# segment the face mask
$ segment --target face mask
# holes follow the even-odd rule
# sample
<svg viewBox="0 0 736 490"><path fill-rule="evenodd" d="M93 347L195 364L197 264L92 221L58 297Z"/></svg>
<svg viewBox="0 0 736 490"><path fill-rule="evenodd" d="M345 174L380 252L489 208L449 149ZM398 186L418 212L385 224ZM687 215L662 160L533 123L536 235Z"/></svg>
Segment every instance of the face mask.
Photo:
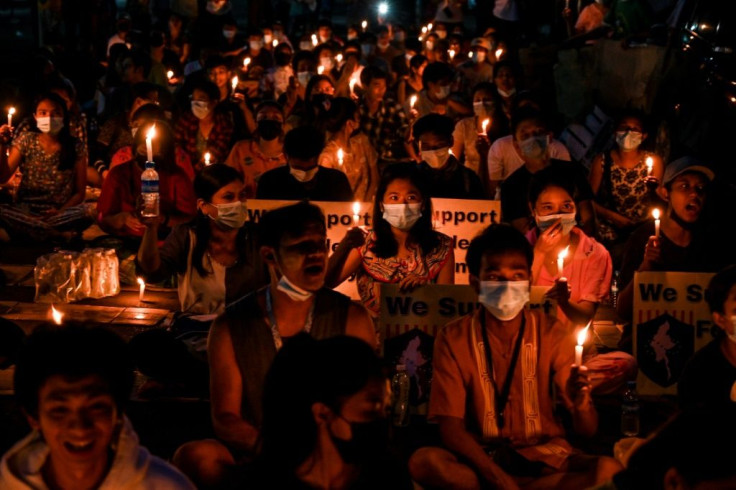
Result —
<svg viewBox="0 0 736 490"><path fill-rule="evenodd" d="M440 86L435 92L435 96L439 99L443 100L449 97L450 91L450 86Z"/></svg>
<svg viewBox="0 0 736 490"><path fill-rule="evenodd" d="M406 55L405 53L405 58L407 62L410 62L413 56L412 54L407 53Z"/></svg>
<svg viewBox="0 0 736 490"><path fill-rule="evenodd" d="M494 103L490 103L482 101L478 101L473 103L473 108L474 114L480 118L489 117L493 115L495 107Z"/></svg>
<svg viewBox="0 0 736 490"><path fill-rule="evenodd" d="M236 31L234 30L223 30L222 32L223 36L227 39L231 39L235 37L236 33Z"/></svg>
<svg viewBox="0 0 736 490"><path fill-rule="evenodd" d="M284 275L282 275L277 285L277 289L282 292L284 292L288 297L294 301L305 301L312 297L313 293L309 291L303 289L299 287L294 284Z"/></svg>
<svg viewBox="0 0 736 490"><path fill-rule="evenodd" d="M295 168L290 166L289 170L291 175L297 180L302 183L310 182L314 177L319 169L319 166L315 166L314 168L307 170L303 170Z"/></svg>
<svg viewBox="0 0 736 490"><path fill-rule="evenodd" d="M305 72L298 72L297 75L297 79L300 85L306 87L306 86L311 78L311 73L307 71Z"/></svg>
<svg viewBox="0 0 736 490"><path fill-rule="evenodd" d="M257 124L257 129L258 133L263 140L267 141L271 141L275 139L281 135L282 131L282 123L278 121L272 120L260 120Z"/></svg>
<svg viewBox="0 0 736 490"><path fill-rule="evenodd" d="M424 150L420 152L422 160L426 162L429 166L436 169L440 168L445 165L449 157L450 147L446 147L435 150Z"/></svg>
<svg viewBox="0 0 736 490"><path fill-rule="evenodd" d="M194 115L199 119L203 119L209 114L210 110L207 102L201 101L191 101L191 109Z"/></svg>
<svg viewBox="0 0 736 490"><path fill-rule="evenodd" d="M565 213L563 214L556 214L544 216L536 216L535 219L540 232L544 232L552 226L556 220L560 219L562 226L562 234L567 236L576 225L575 213Z"/></svg>
<svg viewBox="0 0 736 490"><path fill-rule="evenodd" d="M619 147L620 148L625 151L631 151L635 150L640 146L642 139L642 133L638 132L626 131L616 131L616 142Z"/></svg>
<svg viewBox="0 0 736 490"><path fill-rule="evenodd" d="M447 36L447 31L441 30L437 30L439 31L435 31L435 32L439 38L440 39L445 39Z"/></svg>
<svg viewBox="0 0 736 490"><path fill-rule="evenodd" d="M536 160L544 158L546 156L549 142L549 135L532 136L520 142L519 145L522 155L528 158Z"/></svg>
<svg viewBox="0 0 736 490"><path fill-rule="evenodd" d="M250 41L249 44L251 50L255 51L259 51L263 46L263 42L258 40L256 41Z"/></svg>
<svg viewBox="0 0 736 490"><path fill-rule="evenodd" d="M361 44L361 50L364 56L369 56L373 54L375 47L374 45L370 44Z"/></svg>
<svg viewBox="0 0 736 490"><path fill-rule="evenodd" d="M388 42L379 42L377 45L380 50L384 51L389 48L390 43Z"/></svg>
<svg viewBox="0 0 736 490"><path fill-rule="evenodd" d="M432 41L427 41L425 45L427 51L433 51L434 49L434 42Z"/></svg>
<svg viewBox="0 0 736 490"><path fill-rule="evenodd" d="M274 56L277 66L286 66L290 64L291 60L291 56L289 53L281 52L277 52Z"/></svg>
<svg viewBox="0 0 736 490"><path fill-rule="evenodd" d="M519 313L529 301L529 281L481 281L478 300L493 316L502 321L509 321L516 317Z"/></svg>
<svg viewBox="0 0 736 490"><path fill-rule="evenodd" d="M311 42L309 41L301 41L299 45L300 49L300 50L307 51L311 51L313 46Z"/></svg>
<svg viewBox="0 0 736 490"><path fill-rule="evenodd" d="M312 104L317 110L324 111L328 111L330 107L331 103L333 97L331 95L322 93L324 94L317 94L313 95L311 100Z"/></svg>
<svg viewBox="0 0 736 490"><path fill-rule="evenodd" d="M272 35L266 34L264 34L264 43L267 45L271 45L273 39Z"/></svg>
<svg viewBox="0 0 736 490"><path fill-rule="evenodd" d="M383 204L383 208L384 208L382 217L393 227L403 231L410 230L422 215L421 211L422 205L421 203L415 203L407 204Z"/></svg>
<svg viewBox="0 0 736 490"><path fill-rule="evenodd" d="M320 65L324 67L325 71L330 71L333 69L334 65L334 61L332 58L328 57L323 57L321 58L320 59Z"/></svg>
<svg viewBox="0 0 736 490"><path fill-rule="evenodd" d="M388 436L389 432L388 419L381 418L371 422L349 422L342 418L350 425L352 437L350 440L344 440L336 437L330 433L331 439L341 457L346 464L357 464L384 453L388 445Z"/></svg>
<svg viewBox="0 0 736 490"><path fill-rule="evenodd" d="M60 117L52 117L47 116L43 117L38 117L36 120L36 124L38 128L41 132L54 135L59 133L64 126L64 119Z"/></svg>
<svg viewBox="0 0 736 490"><path fill-rule="evenodd" d="M239 201L237 202L222 204L212 204L218 211L217 216L213 218L210 216L217 224L234 229L239 229L244 225L246 217L245 203Z"/></svg>
<svg viewBox="0 0 736 490"><path fill-rule="evenodd" d="M516 89L514 88L513 87L510 91L506 91L500 88L498 88L498 93L502 96L507 98L511 97L516 93Z"/></svg>
<svg viewBox="0 0 736 490"><path fill-rule="evenodd" d="M486 59L486 54L485 52L476 51L473 55L473 59L475 63L480 63L485 61Z"/></svg>
<svg viewBox="0 0 736 490"><path fill-rule="evenodd" d="M731 315L731 320L732 328L731 332L727 334L730 341L736 343L736 315L732 316Z"/></svg>

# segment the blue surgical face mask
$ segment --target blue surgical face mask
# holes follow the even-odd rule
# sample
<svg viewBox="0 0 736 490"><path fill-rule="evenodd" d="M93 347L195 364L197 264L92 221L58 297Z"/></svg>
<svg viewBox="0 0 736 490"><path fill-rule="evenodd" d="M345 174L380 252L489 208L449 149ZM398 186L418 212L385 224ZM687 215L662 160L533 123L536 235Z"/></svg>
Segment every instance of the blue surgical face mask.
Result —
<svg viewBox="0 0 736 490"><path fill-rule="evenodd" d="M536 216L535 219L540 232L544 232L554 224L556 220L560 219L562 226L562 234L567 236L576 225L575 213L565 213L563 214L555 214L543 216Z"/></svg>
<svg viewBox="0 0 736 490"><path fill-rule="evenodd" d="M383 204L383 213L382 217L393 227L403 231L407 231L411 229L421 216L422 204L420 203L404 203L402 204Z"/></svg>
<svg viewBox="0 0 736 490"><path fill-rule="evenodd" d="M292 282L284 275L282 275L277 285L277 289L285 294L295 301L305 301L309 299L313 296L312 292L305 290L296 285Z"/></svg>
<svg viewBox="0 0 736 490"><path fill-rule="evenodd" d="M640 145L642 141L642 133L633 131L617 131L615 136L617 145L624 151L632 151L637 149Z"/></svg>
<svg viewBox="0 0 736 490"><path fill-rule="evenodd" d="M526 281L481 281L478 300L493 316L502 321L508 321L515 318L529 301L530 282Z"/></svg>
<svg viewBox="0 0 736 490"><path fill-rule="evenodd" d="M542 159L546 156L549 143L549 135L545 134L544 135L534 136L531 137L519 142L519 145L522 155L528 158L536 160Z"/></svg>

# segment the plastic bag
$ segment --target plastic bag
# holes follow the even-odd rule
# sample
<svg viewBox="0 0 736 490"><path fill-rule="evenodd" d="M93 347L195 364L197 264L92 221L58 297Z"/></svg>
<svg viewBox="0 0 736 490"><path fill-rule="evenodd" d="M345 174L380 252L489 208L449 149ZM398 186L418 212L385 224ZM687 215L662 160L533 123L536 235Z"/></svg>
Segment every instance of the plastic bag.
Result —
<svg viewBox="0 0 736 490"><path fill-rule="evenodd" d="M120 291L118 272L119 268L118 258L113 249L86 249L82 252L61 251L39 257L34 270L34 275L36 290L35 301L40 303L69 302L80 300L86 298L98 298L117 295Z"/></svg>

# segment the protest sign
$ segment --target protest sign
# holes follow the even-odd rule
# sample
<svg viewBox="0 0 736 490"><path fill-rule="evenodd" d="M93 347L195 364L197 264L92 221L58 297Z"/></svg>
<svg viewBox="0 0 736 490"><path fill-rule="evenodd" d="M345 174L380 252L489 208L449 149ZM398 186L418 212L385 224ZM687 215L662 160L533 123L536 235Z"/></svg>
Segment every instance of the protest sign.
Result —
<svg viewBox="0 0 736 490"><path fill-rule="evenodd" d="M705 298L705 291L713 273L654 272L636 272L634 281L633 349L639 366L638 387L641 394L676 394L677 382L687 361L695 351L707 344L713 337L711 331L713 326L711 316Z"/></svg>

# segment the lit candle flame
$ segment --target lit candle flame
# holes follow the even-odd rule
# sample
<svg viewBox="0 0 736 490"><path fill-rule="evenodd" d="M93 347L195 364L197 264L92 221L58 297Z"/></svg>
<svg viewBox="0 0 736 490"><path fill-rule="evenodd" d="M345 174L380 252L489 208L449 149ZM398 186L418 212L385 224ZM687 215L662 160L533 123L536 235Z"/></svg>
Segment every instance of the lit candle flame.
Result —
<svg viewBox="0 0 736 490"><path fill-rule="evenodd" d="M337 63L341 63L343 59L343 55L339 53L338 53L335 58L337 62Z"/></svg>
<svg viewBox="0 0 736 490"><path fill-rule="evenodd" d="M15 114L16 110L14 107L11 107L8 112L8 116L9 115L11 116Z"/></svg>
<svg viewBox="0 0 736 490"><path fill-rule="evenodd" d="M321 75L324 73L324 66L320 65L318 68L318 74Z"/></svg>
<svg viewBox="0 0 736 490"><path fill-rule="evenodd" d="M364 31L366 30L368 24L367 20L363 20L361 23L361 26Z"/></svg>
<svg viewBox="0 0 736 490"><path fill-rule="evenodd" d="M453 60L456 54L455 50L450 49L448 52L448 54L450 58L450 60Z"/></svg>
<svg viewBox="0 0 736 490"><path fill-rule="evenodd" d="M567 257L569 249L569 246L566 246L558 255L558 259L563 260Z"/></svg>
<svg viewBox="0 0 736 490"><path fill-rule="evenodd" d="M142 303L143 301L145 290L145 282L143 278L141 277L137 277L137 282L139 285L139 303Z"/></svg>
<svg viewBox="0 0 736 490"><path fill-rule="evenodd" d="M660 211L658 208L656 208L652 210L652 215L655 220L659 220L661 212Z"/></svg>
<svg viewBox="0 0 736 490"><path fill-rule="evenodd" d="M316 34L312 34L311 37L311 39L313 46L317 46L318 44L318 39Z"/></svg>
<svg viewBox="0 0 736 490"><path fill-rule="evenodd" d="M236 76L235 75L232 79L232 87L233 91L236 90L237 87L239 82L239 78Z"/></svg>
<svg viewBox="0 0 736 490"><path fill-rule="evenodd" d="M171 70L168 70L166 74L169 81L173 78L174 74L175 73Z"/></svg>
<svg viewBox="0 0 736 490"><path fill-rule="evenodd" d="M413 109L417 100L417 95L412 95L410 99L410 108Z"/></svg>
<svg viewBox="0 0 736 490"><path fill-rule="evenodd" d="M352 206L353 214L355 215L359 215L360 213L360 203L357 201L355 201Z"/></svg>
<svg viewBox="0 0 736 490"><path fill-rule="evenodd" d="M482 125L482 130L483 134L487 134L487 129L490 123L490 119L488 118L487 118L483 120Z"/></svg>
<svg viewBox="0 0 736 490"><path fill-rule="evenodd" d="M204 155L204 157L205 165L208 166L211 164L211 156L210 152L206 152Z"/></svg>
<svg viewBox="0 0 736 490"><path fill-rule="evenodd" d="M153 124L146 134L146 139L150 140L154 138L156 133L155 130L155 124Z"/></svg>
<svg viewBox="0 0 736 490"><path fill-rule="evenodd" d="M349 86L351 94L355 93L354 92L354 88L358 81L357 78L351 78L349 81Z"/></svg>
<svg viewBox="0 0 736 490"><path fill-rule="evenodd" d="M577 337L577 345L581 346L584 345L585 341L587 337L587 333L592 321L592 319L586 326L578 332Z"/></svg>
<svg viewBox="0 0 736 490"><path fill-rule="evenodd" d="M653 158L650 156L649 155L646 159L647 175L651 175L653 170Z"/></svg>
<svg viewBox="0 0 736 490"><path fill-rule="evenodd" d="M251 62L251 58L250 57L246 57L243 62L244 67L247 68Z"/></svg>
<svg viewBox="0 0 736 490"><path fill-rule="evenodd" d="M52 303L51 308L51 313L53 320L56 325L61 325L64 314L59 311L55 309L54 305Z"/></svg>
<svg viewBox="0 0 736 490"><path fill-rule="evenodd" d="M472 52L468 52L468 58L471 59L472 59L473 54Z"/></svg>
<svg viewBox="0 0 736 490"><path fill-rule="evenodd" d="M427 26L427 30L430 31L432 30L433 26L432 22L431 24L430 22Z"/></svg>
<svg viewBox="0 0 736 490"><path fill-rule="evenodd" d="M427 32L427 27L425 26L423 26L421 30L422 34L426 34Z"/></svg>
<svg viewBox="0 0 736 490"><path fill-rule="evenodd" d="M344 156L344 152L342 148L339 148L337 152L338 163L341 167L343 164Z"/></svg>
<svg viewBox="0 0 736 490"><path fill-rule="evenodd" d="M495 56L496 60L500 60L501 56L503 55L504 51L502 48L500 48L495 51Z"/></svg>
<svg viewBox="0 0 736 490"><path fill-rule="evenodd" d="M275 39L272 41L272 45L274 48L278 46L279 42L279 41Z"/></svg>

